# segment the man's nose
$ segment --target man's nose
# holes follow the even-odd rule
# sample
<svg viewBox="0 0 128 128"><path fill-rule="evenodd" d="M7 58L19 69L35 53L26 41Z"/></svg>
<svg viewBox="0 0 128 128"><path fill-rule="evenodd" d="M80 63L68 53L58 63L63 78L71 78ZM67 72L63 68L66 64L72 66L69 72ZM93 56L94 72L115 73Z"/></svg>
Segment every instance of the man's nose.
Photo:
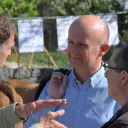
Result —
<svg viewBox="0 0 128 128"><path fill-rule="evenodd" d="M74 45L72 51L74 53L77 55L79 52L80 54L80 50L78 46L76 45Z"/></svg>

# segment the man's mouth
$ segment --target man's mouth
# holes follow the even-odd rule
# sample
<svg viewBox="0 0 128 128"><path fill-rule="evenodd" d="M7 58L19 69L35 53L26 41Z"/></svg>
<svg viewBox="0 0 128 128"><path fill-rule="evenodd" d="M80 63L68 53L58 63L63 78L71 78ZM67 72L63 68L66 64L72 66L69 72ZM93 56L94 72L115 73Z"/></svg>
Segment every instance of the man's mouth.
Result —
<svg viewBox="0 0 128 128"><path fill-rule="evenodd" d="M70 56L71 59L80 59L82 58L78 57Z"/></svg>
<svg viewBox="0 0 128 128"><path fill-rule="evenodd" d="M70 58L75 59L80 59L82 58L72 57Z"/></svg>

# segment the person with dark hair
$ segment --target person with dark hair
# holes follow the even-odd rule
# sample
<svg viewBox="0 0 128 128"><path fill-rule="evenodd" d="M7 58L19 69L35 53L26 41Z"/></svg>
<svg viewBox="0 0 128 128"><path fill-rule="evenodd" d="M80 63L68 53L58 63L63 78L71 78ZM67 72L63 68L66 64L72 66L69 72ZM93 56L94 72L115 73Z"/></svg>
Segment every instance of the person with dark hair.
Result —
<svg viewBox="0 0 128 128"><path fill-rule="evenodd" d="M128 40L124 40L126 41L120 41L113 53L108 63L108 65L104 65L104 66L106 69L105 75L107 79L108 83L109 92L109 96L116 100L121 106L121 107L111 119L105 124L100 128L128 128Z"/></svg>
<svg viewBox="0 0 128 128"><path fill-rule="evenodd" d="M39 99L43 99L52 98L52 99L59 98L67 98L67 104L63 106L55 107L50 108L52 109L45 109L41 111L30 116L28 120L24 123L24 128L27 128L37 120L35 119L39 119L41 115L46 113L48 110L53 111L63 109L65 110L65 114L61 117L54 119L57 121L64 124L69 128L98 128L108 121L119 108L119 104L114 100L108 96L108 86L107 81L104 75L104 69L103 65L102 58L109 48L109 43L108 45L109 37L109 30L107 24L101 19L95 15L89 15L85 16L81 16L74 21L70 26L68 33L68 47L67 52L69 61L71 66L71 70L68 76L61 73L53 73L51 80L46 85L39 97Z"/></svg>
<svg viewBox="0 0 128 128"><path fill-rule="evenodd" d="M3 128L10 128L15 124L24 121L32 114L37 112L42 109L50 107L58 106L66 104L66 99L54 99L52 100L38 100L30 103L24 104L16 103L6 107L0 109L0 127ZM15 28L13 24L12 20L10 16L4 13L0 13L0 69L3 66L7 58L11 53L11 50L14 45ZM59 110L61 111L52 112L48 112L45 116L41 115L43 116L41 120L37 121L39 122L30 127L33 128L41 128L45 127L50 128L48 127L57 128L67 128L62 124L61 124L56 121L52 120L54 118L60 116L64 114L64 110Z"/></svg>

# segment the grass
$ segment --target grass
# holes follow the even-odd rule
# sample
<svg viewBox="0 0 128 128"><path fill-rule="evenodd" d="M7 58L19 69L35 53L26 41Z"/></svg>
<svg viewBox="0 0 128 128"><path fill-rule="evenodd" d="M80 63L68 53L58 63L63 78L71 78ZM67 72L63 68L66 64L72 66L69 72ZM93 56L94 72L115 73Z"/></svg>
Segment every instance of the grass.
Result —
<svg viewBox="0 0 128 128"><path fill-rule="evenodd" d="M51 48L50 52L49 52L51 57L52 57L54 61L58 67L63 67L68 65L68 60L67 55L63 55L62 53L57 51L57 45L56 48L54 44L54 48ZM48 67L54 66L45 52L36 52L35 54L34 52L33 60L32 64L41 66ZM19 58L20 62L21 63L27 65L30 63L30 60L32 53L21 53L19 54L20 60ZM7 62L18 62L18 58L14 49L12 49L12 54L8 57Z"/></svg>

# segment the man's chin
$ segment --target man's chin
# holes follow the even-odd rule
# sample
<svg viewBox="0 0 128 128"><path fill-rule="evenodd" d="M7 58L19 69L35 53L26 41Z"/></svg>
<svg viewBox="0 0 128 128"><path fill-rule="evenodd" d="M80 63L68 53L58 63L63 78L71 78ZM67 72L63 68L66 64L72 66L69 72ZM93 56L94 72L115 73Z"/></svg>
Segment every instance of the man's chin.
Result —
<svg viewBox="0 0 128 128"><path fill-rule="evenodd" d="M81 64L82 63L78 60L74 60L76 59L72 60L69 61L72 66L74 65L75 66L80 66Z"/></svg>
<svg viewBox="0 0 128 128"><path fill-rule="evenodd" d="M73 68L78 69L80 68L80 64L78 64L74 63L76 64L72 63L70 64Z"/></svg>

